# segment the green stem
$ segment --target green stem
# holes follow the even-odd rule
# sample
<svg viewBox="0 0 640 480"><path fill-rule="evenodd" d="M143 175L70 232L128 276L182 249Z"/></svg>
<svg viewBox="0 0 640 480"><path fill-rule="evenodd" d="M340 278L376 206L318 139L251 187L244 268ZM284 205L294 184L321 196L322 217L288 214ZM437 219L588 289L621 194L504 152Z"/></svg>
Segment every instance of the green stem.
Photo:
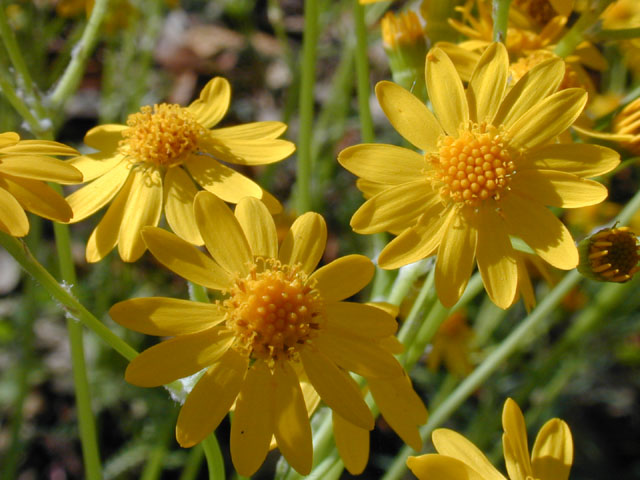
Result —
<svg viewBox="0 0 640 480"><path fill-rule="evenodd" d="M408 316L397 335L398 340L405 344L406 349L402 357L401 363L405 364L406 360L406 355L409 351L408 344L413 342L421 326L427 312L436 300L436 294L434 286L435 268L432 268L424 282L421 289L416 298Z"/></svg>
<svg viewBox="0 0 640 480"><path fill-rule="evenodd" d="M196 480L197 476L199 472L202 461L204 457L204 450L201 444L198 444L190 449L190 451L184 465L184 468L178 480Z"/></svg>
<svg viewBox="0 0 640 480"><path fill-rule="evenodd" d="M594 37L594 41L602 42L610 40L617 40L632 39L640 37L640 27L636 27L634 28L620 29L600 30Z"/></svg>
<svg viewBox="0 0 640 480"><path fill-rule="evenodd" d="M19 80L19 85L24 91L27 99L26 104L32 107L40 119L44 119L47 115L34 88L34 83L23 57L14 34L8 22L4 5L0 10L0 35L13 65ZM43 129L38 121L38 129L35 131L39 133Z"/></svg>
<svg viewBox="0 0 640 480"><path fill-rule="evenodd" d="M399 305L409 292L411 288L420 276L426 272L426 266L431 260L426 259L400 268L397 275L387 300L390 303L394 305Z"/></svg>
<svg viewBox="0 0 640 480"><path fill-rule="evenodd" d="M300 115L300 129L297 152L298 157L297 170L296 209L299 215L312 209L311 189L312 171L312 140L314 109L314 92L318 29L318 9L317 0L305 0L304 9L304 27L301 83L299 103Z"/></svg>
<svg viewBox="0 0 640 480"><path fill-rule="evenodd" d="M509 11L510 5L512 0L493 0L493 41L506 43L506 38L508 25Z"/></svg>
<svg viewBox="0 0 640 480"><path fill-rule="evenodd" d="M355 24L356 42L356 53L355 60L356 66L358 105L362 143L370 143L374 141L374 134L373 123L369 105L369 99L371 91L370 85L367 43L367 33L364 15L364 7L359 4L359 0L353 0L354 4L353 12Z"/></svg>
<svg viewBox="0 0 640 480"><path fill-rule="evenodd" d="M225 478L224 462L217 439L214 432L209 435L206 439L201 442L207 462L209 475L209 480L217 480Z"/></svg>
<svg viewBox="0 0 640 480"><path fill-rule="evenodd" d="M159 422L160 424L157 428L155 437L156 441L148 454L145 466L140 476L140 480L156 480L160 478L168 450L169 444L173 437L174 425L177 413L174 408L174 412L167 417L165 416L164 421Z"/></svg>
<svg viewBox="0 0 640 480"><path fill-rule="evenodd" d="M24 243L0 231L0 245L6 249L18 262L54 299L58 301L69 316L80 321L87 327L92 330L110 346L128 360L135 358L138 352L117 336L107 327L84 307L69 291L66 285L60 285L54 277L35 259Z"/></svg>
<svg viewBox="0 0 640 480"><path fill-rule="evenodd" d="M7 77L5 72L0 70L0 90L4 96L18 113L29 125L32 131L36 132L40 132L41 125L37 118L33 114L25 102L16 92L12 83Z"/></svg>
<svg viewBox="0 0 640 480"><path fill-rule="evenodd" d="M64 72L58 83L48 97L49 102L54 109L59 109L74 92L78 85L84 72L87 61L97 42L98 38L99 29L106 15L109 0L96 0L84 31L80 40L73 48L70 62Z"/></svg>
<svg viewBox="0 0 640 480"><path fill-rule="evenodd" d="M599 18L602 12L609 2L603 0L599 0L595 6L590 6L583 12L579 18L567 33L559 40L554 49L554 53L560 57L564 58L573 53L578 45L584 40L585 32L594 25Z"/></svg>

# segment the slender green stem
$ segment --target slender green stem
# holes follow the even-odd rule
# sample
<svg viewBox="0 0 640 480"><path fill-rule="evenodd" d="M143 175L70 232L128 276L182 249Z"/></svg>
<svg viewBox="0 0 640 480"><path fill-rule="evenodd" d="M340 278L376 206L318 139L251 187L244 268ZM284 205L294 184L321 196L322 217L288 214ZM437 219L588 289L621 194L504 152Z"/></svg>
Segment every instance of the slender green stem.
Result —
<svg viewBox="0 0 640 480"><path fill-rule="evenodd" d="M429 273L423 284L421 289L416 298L408 316L397 335L397 338L407 347L408 343L412 343L421 326L426 314L436 299L434 284L435 267ZM407 348L403 356L403 365L406 359Z"/></svg>
<svg viewBox="0 0 640 480"><path fill-rule="evenodd" d="M599 18L602 12L609 2L602 0L595 2L595 4L584 10L580 17L571 28L558 42L554 50L555 54L563 58L573 53L578 45L584 40L585 32L594 25Z"/></svg>
<svg viewBox="0 0 640 480"><path fill-rule="evenodd" d="M318 7L317 0L305 0L304 13L304 28L301 83L299 103L300 117L300 123L297 153L298 158L297 169L296 210L299 215L312 209L311 183L313 162L312 155L312 140L314 109L315 68L317 52L318 22Z"/></svg>
<svg viewBox="0 0 640 480"><path fill-rule="evenodd" d="M206 439L202 441L202 445L207 462L209 475L209 480L217 480L225 478L224 462L217 439L214 432L209 435Z"/></svg>
<svg viewBox="0 0 640 480"><path fill-rule="evenodd" d="M0 70L0 90L4 96L18 113L28 124L32 131L36 132L40 132L41 125L37 118L33 114L25 102L17 93L13 85L6 75L4 71Z"/></svg>
<svg viewBox="0 0 640 480"><path fill-rule="evenodd" d="M427 259L400 268L397 275L388 297L387 301L394 305L399 305L409 292L409 291L419 277L425 273L427 264L431 261Z"/></svg>
<svg viewBox="0 0 640 480"><path fill-rule="evenodd" d="M18 76L19 84L20 88L23 89L27 98L27 105L34 109L37 115L40 119L44 119L47 115L34 88L34 83L27 66L15 36L7 20L4 5L0 10L0 35L13 65ZM39 128L35 131L39 134L42 129L38 123Z"/></svg>
<svg viewBox="0 0 640 480"><path fill-rule="evenodd" d="M355 59L356 67L358 104L362 143L370 143L374 141L374 136L373 123L369 105L369 99L371 91L370 85L367 43L367 33L364 15L364 7L359 4L359 0L353 0L354 5L353 10L355 24L356 42L356 54Z"/></svg>
<svg viewBox="0 0 640 480"><path fill-rule="evenodd" d="M99 29L106 15L109 0L96 0L84 31L79 41L73 48L70 62L59 81L50 94L48 100L53 108L60 108L74 92L78 85L83 74L87 61L97 42L98 38Z"/></svg>
<svg viewBox="0 0 640 480"><path fill-rule="evenodd" d="M632 39L640 37L640 27L634 27L636 28L618 29L614 29L600 30L595 36L594 40L600 41Z"/></svg>
<svg viewBox="0 0 640 480"><path fill-rule="evenodd" d="M84 307L69 291L66 285L60 285L54 277L35 259L24 243L0 231L0 245L6 249L18 262L55 300L59 302L68 315L79 321L92 330L110 346L128 360L135 358L138 352L117 336L107 327Z"/></svg>
<svg viewBox="0 0 640 480"><path fill-rule="evenodd" d="M204 450L201 444L198 444L190 449L190 451L184 465L184 468L178 480L196 480L198 474L204 457Z"/></svg>
<svg viewBox="0 0 640 480"><path fill-rule="evenodd" d="M493 0L493 40L496 42L501 42L506 43L506 38L508 25L509 11L510 5L512 0Z"/></svg>

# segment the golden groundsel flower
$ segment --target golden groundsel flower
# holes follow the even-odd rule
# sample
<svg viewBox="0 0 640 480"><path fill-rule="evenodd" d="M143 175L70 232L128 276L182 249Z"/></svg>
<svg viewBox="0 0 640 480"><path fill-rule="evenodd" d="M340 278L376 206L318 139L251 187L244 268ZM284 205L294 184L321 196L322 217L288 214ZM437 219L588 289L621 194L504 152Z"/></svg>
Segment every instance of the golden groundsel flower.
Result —
<svg viewBox="0 0 640 480"><path fill-rule="evenodd" d="M391 82L378 82L375 91L382 108L395 130L424 153L390 145L366 144L349 147L340 153L338 160L347 169L380 190L358 209L350 221L355 232L366 234L388 231L397 235L380 253L378 263L385 269L397 268L437 253L435 280L439 298L445 306L451 306L461 297L476 261L489 297L500 307L507 308L518 298L518 278L526 275L521 256L512 246L510 236L519 237L542 259L560 269L572 269L578 265L578 253L569 231L546 206L573 208L599 203L607 197L607 189L599 183L586 179L612 170L620 162L616 151L595 145L553 143L556 137L570 127L585 105L588 96L583 89L573 88L557 91L564 74L564 63L558 59L549 59L532 68L511 88L507 88L509 61L505 46L494 42L482 55L465 90L452 62L442 50L434 47L427 56L425 76L428 91L435 115L411 93Z"/></svg>
<svg viewBox="0 0 640 480"><path fill-rule="evenodd" d="M70 164L57 159L51 156L74 156L79 153L72 148L57 142L41 140L20 140L19 134L12 132L0 133L0 230L12 236L21 237L29 233L29 223L25 210L47 219L62 222L68 222L72 216L72 210L62 196L44 182L48 181L63 184L73 184L83 182L82 174Z"/></svg>
<svg viewBox="0 0 640 480"><path fill-rule="evenodd" d="M502 422L504 430L503 441L504 456L509 480L568 480L573 458L573 443L570 429L564 421L556 418L546 422L540 430L534 444L530 458L529 453L526 426L521 410L515 402L508 398L503 409ZM447 429L436 429L431 436L438 454L428 454L417 457L409 457L407 463L412 472L421 480L443 479L452 480L506 480L504 476L496 469L476 446L457 432Z"/></svg>
<svg viewBox="0 0 640 480"><path fill-rule="evenodd" d="M291 142L277 138L286 130L286 125L273 120L210 130L224 117L230 102L230 85L224 78L216 77L205 86L199 98L186 107L173 104L162 104L142 107L141 112L129 115L126 125L109 124L95 127L86 134L85 143L100 152L75 158L71 163L84 173L84 180L92 182L70 195L67 199L74 212L73 222L81 221L111 202L110 206L90 237L85 251L88 262L98 262L117 245L121 259L130 262L137 260L146 249L140 233L143 226L157 226L164 209L167 222L174 232L184 239L197 245L204 244L195 222L192 205L198 190L194 182L228 202L235 203L247 195L263 199L273 212L279 210L280 204L255 182L220 162L242 165L261 165L276 162L290 155L296 149Z"/></svg>
<svg viewBox="0 0 640 480"><path fill-rule="evenodd" d="M616 227L603 229L580 242L579 248L581 259L579 270L583 275L598 281L618 282L622 283L631 279L640 268L638 264L640 260L640 247L636 235L627 227Z"/></svg>
<svg viewBox="0 0 640 480"><path fill-rule="evenodd" d="M215 429L235 402L230 441L233 462L238 472L248 477L259 468L267 454L272 436L288 462L300 473L309 473L312 463L311 431L300 382L310 383L325 403L341 418L341 427L371 430L375 423L357 383L349 376L349 370L371 380L371 389L405 383L380 395L383 402L397 393L409 398L400 398L389 411L400 418L401 430L411 428L419 440L417 425L426 421L426 410L412 389L402 367L388 350L388 340L398 326L391 315L379 307L343 301L367 285L375 272L372 262L361 254L342 257L313 272L324 252L327 234L324 220L316 213L306 213L295 221L279 249L275 224L265 205L251 196L239 201L234 215L224 202L209 192L200 192L194 200L195 219L211 257L170 232L152 226L143 229L143 239L158 261L190 281L225 293L225 299L211 304L164 298L139 298L115 304L109 312L116 322L145 334L174 337L141 353L129 364L124 378L132 384L147 387L159 386L207 369L187 398L177 420L176 434L179 444L187 448L199 442Z"/></svg>

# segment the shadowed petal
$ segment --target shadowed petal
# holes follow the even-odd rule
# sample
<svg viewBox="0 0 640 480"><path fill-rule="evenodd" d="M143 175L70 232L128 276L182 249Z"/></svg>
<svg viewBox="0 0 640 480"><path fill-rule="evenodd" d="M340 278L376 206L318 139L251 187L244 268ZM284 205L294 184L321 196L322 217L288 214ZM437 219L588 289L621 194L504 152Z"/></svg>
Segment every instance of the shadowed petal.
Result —
<svg viewBox="0 0 640 480"><path fill-rule="evenodd" d="M285 264L294 265L300 263L304 272L311 273L315 268L322 257L326 246L327 232L326 224L322 216L314 212L307 212L296 219L287 233L280 248L279 255L279 260Z"/></svg>
<svg viewBox="0 0 640 480"><path fill-rule="evenodd" d="M273 218L264 203L253 197L245 197L237 205L234 213L239 223L250 246L253 256L261 256L265 258L277 258L278 250L278 240L276 228Z"/></svg>
<svg viewBox="0 0 640 480"><path fill-rule="evenodd" d="M369 431L361 428L349 422L336 412L332 410L332 419L334 439L341 458L350 474L355 475L361 474L366 466L369 456Z"/></svg>
<svg viewBox="0 0 640 480"><path fill-rule="evenodd" d="M192 180L182 168L175 167L168 170L164 178L164 194L165 214L167 222L173 231L179 236L185 240L195 245L201 246L204 242L199 232L195 219L193 208L194 199L198 191Z"/></svg>
<svg viewBox="0 0 640 480"><path fill-rule="evenodd" d="M503 439L503 447L506 467L510 478L520 478L524 479L533 476L528 449L527 432L524 418L520 409L516 403L510 398L508 398L503 409L502 420L504 432Z"/></svg>
<svg viewBox="0 0 640 480"><path fill-rule="evenodd" d="M541 479L568 480L571 467L573 460L573 444L571 432L567 424L563 421L559 419L552 419L544 424L537 436L532 453L532 468L534 476Z"/></svg>
<svg viewBox="0 0 640 480"><path fill-rule="evenodd" d="M191 103L187 108L196 118L199 123L206 128L210 128L217 124L225 115L229 107L231 95L231 88L229 83L225 78L219 77L215 77L208 82L202 90L198 99Z"/></svg>
<svg viewBox="0 0 640 480"><path fill-rule="evenodd" d="M470 117L476 122L491 122L504 96L507 83L509 60L507 50L504 44L497 42L491 44L484 52L475 67L466 91Z"/></svg>
<svg viewBox="0 0 640 480"><path fill-rule="evenodd" d="M455 458L436 454L428 454L417 457L408 457L407 462L409 468L419 480L489 480L479 474L469 466Z"/></svg>

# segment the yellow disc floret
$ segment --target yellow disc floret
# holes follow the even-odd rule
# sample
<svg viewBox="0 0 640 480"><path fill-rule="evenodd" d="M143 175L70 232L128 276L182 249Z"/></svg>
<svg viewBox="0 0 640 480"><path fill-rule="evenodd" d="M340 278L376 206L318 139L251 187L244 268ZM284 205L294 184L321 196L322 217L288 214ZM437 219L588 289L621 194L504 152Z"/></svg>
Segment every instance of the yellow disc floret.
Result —
<svg viewBox="0 0 640 480"><path fill-rule="evenodd" d="M197 150L199 140L206 130L196 120L194 115L187 109L174 104L162 104L142 107L140 112L128 116L127 122L128 128L122 132L123 139L120 145L120 151L134 163L142 162L158 166L170 167L182 163L189 155Z"/></svg>
<svg viewBox="0 0 640 480"><path fill-rule="evenodd" d="M235 331L236 339L235 348L253 359L262 359L270 362L279 359L294 359L296 352L315 336L322 325L324 305L319 292L298 265L284 265L273 259L258 259L246 277L237 279L230 291L230 297L222 303L227 311L227 325Z"/></svg>
<svg viewBox="0 0 640 480"><path fill-rule="evenodd" d="M515 169L511 153L505 140L496 127L480 124L473 124L470 129L462 132L457 138L452 136L442 136L439 140L439 149L438 154L427 154L427 161L431 163L433 170L434 187L438 188L443 199L455 202L462 202L474 205L481 201L491 198L498 200Z"/></svg>

